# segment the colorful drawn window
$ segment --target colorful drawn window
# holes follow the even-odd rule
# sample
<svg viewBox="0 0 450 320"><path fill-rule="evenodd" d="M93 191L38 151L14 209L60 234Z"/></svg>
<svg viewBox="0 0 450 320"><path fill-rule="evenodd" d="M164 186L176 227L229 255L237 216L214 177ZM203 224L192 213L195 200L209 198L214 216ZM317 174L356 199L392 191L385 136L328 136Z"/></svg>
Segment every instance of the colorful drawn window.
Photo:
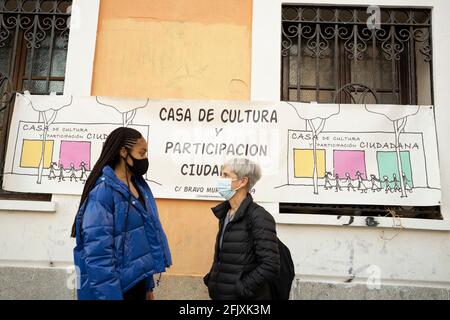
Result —
<svg viewBox="0 0 450 320"><path fill-rule="evenodd" d="M394 188L395 184L394 177L394 173L397 178L397 185L400 186L400 172L399 172L397 156L396 152L386 152L379 151L377 154L377 159L380 179L382 182L381 184L384 189L387 185L384 181L384 177L388 178L390 187ZM400 155L402 170L405 175L407 188L413 188L414 184L413 183L412 170L411 166L410 153L409 151L401 151Z"/></svg>
<svg viewBox="0 0 450 320"><path fill-rule="evenodd" d="M350 175L351 179L357 179L357 172L359 171L363 179L366 179L366 174L365 151L352 151L334 150L333 154L334 176L337 174L342 178L345 178L347 173Z"/></svg>
<svg viewBox="0 0 450 320"><path fill-rule="evenodd" d="M312 178L314 173L314 158L312 149L294 149L294 174L295 178ZM325 177L325 150L321 149L316 150L317 156L317 170L319 179Z"/></svg>
<svg viewBox="0 0 450 320"><path fill-rule="evenodd" d="M41 160L43 149L43 140L27 140L23 140L21 161L20 162L20 166L26 168L38 168ZM45 142L44 159L44 163L43 168L49 168L52 160L53 151L54 145L54 141L50 140Z"/></svg>
<svg viewBox="0 0 450 320"><path fill-rule="evenodd" d="M60 165L61 163L65 169L70 168L72 163L75 169L77 170L81 169L81 163L84 163L86 170L90 170L91 142L66 141L62 141L60 149Z"/></svg>

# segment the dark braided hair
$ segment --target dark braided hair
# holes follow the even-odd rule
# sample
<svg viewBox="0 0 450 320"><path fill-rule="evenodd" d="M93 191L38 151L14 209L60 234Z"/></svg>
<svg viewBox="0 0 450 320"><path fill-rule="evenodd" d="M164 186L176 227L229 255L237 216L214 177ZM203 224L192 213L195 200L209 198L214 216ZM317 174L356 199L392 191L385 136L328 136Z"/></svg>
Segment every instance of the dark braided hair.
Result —
<svg viewBox="0 0 450 320"><path fill-rule="evenodd" d="M123 146L130 152L133 146L142 136L140 132L134 129L125 127L120 127L111 132L108 136L103 146L100 156L86 181L81 198L78 210L78 212L88 197L96 182L101 175L104 167L108 165L114 169L116 165L120 162L120 151ZM71 237L76 237L76 217L72 227Z"/></svg>

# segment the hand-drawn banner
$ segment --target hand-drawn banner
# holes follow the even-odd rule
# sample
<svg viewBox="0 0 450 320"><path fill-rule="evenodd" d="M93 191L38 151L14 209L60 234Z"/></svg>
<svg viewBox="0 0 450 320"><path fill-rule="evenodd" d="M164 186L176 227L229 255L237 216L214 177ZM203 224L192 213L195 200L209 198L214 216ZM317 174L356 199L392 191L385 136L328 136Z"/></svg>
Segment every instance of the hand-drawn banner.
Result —
<svg viewBox="0 0 450 320"><path fill-rule="evenodd" d="M17 94L8 145L3 184L3 188L10 191L67 194L81 194L83 186L99 155L108 133L120 126L129 126L141 132L148 142L150 167L146 178L156 197L161 198L221 200L215 188L224 161L233 158L249 158L261 164L263 177L251 192L257 201L272 202L396 205L439 205L441 197L437 146L433 106L363 105L350 105L280 102L188 101L172 100L128 99L103 97L38 96Z"/></svg>

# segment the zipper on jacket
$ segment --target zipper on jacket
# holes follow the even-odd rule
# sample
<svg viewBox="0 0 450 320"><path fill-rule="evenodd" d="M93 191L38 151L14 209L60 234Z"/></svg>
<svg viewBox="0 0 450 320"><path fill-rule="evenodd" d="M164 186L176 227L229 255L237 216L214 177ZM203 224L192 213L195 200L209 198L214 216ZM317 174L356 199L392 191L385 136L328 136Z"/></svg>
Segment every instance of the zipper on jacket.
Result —
<svg viewBox="0 0 450 320"><path fill-rule="evenodd" d="M168 264L168 258L167 260L165 249L164 242L162 239L161 232L161 228L159 227L159 223L158 223L156 214L153 214L152 209L152 208L149 204L148 196L146 195L142 195L144 198L145 196L144 200L146 208L143 209L145 209L145 213L148 213L150 220L154 227L156 232L156 235L158 242L160 245L164 260L165 266ZM145 216L143 216L139 209L136 207L137 210L143 219L144 221L144 229L145 227Z"/></svg>

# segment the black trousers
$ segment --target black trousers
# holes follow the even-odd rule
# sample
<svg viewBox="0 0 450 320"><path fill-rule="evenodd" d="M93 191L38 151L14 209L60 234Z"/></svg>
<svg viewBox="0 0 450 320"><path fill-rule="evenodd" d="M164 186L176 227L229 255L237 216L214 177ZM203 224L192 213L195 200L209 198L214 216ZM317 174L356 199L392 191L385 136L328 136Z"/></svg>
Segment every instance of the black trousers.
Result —
<svg viewBox="0 0 450 320"><path fill-rule="evenodd" d="M138 283L126 292L124 294L124 300L146 300L146 278Z"/></svg>

